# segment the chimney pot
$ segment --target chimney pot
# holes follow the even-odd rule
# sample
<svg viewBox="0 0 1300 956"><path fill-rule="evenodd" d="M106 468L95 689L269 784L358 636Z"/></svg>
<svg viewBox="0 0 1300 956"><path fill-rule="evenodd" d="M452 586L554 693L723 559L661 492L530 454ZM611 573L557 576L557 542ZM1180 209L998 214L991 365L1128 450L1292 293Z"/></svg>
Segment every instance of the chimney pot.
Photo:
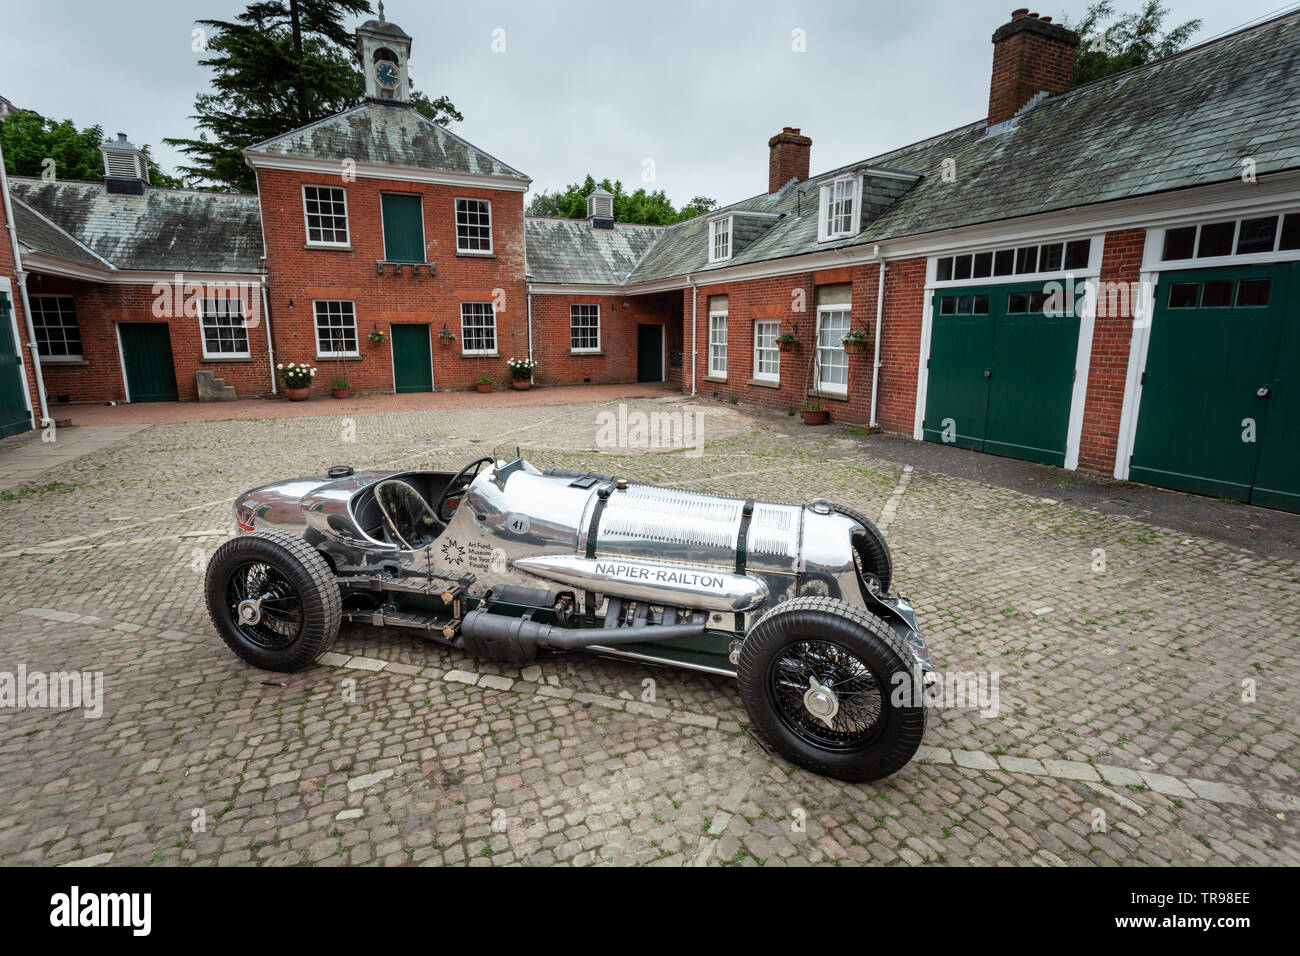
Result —
<svg viewBox="0 0 1300 956"><path fill-rule="evenodd" d="M996 30L992 37L994 51L989 103L988 124L993 125L1011 118L1038 93L1058 94L1072 87L1076 48L1079 42L1078 34L1035 12L1023 8L1013 11L1011 20Z"/></svg>
<svg viewBox="0 0 1300 956"><path fill-rule="evenodd" d="M792 179L803 180L809 178L811 144L812 140L801 133L800 128L785 126L781 133L769 138L769 193L775 193Z"/></svg>

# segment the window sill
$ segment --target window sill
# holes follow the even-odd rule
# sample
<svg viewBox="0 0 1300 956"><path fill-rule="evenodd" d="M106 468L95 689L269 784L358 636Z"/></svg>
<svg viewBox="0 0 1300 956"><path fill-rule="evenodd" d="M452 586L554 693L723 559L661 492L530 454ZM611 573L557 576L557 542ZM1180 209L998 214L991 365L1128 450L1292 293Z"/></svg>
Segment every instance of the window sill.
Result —
<svg viewBox="0 0 1300 956"><path fill-rule="evenodd" d="M233 356L203 356L200 361L200 364L235 363L250 363L254 361L252 355L237 355Z"/></svg>
<svg viewBox="0 0 1300 956"><path fill-rule="evenodd" d="M722 383L726 383L727 379L725 376L719 377L715 375L706 375L703 380L707 382Z"/></svg>
<svg viewBox="0 0 1300 956"><path fill-rule="evenodd" d="M756 378L751 378L745 383L750 386L778 389L781 387L779 380L762 379Z"/></svg>
<svg viewBox="0 0 1300 956"><path fill-rule="evenodd" d="M351 362L362 361L363 357L358 353L351 353L342 355L321 355L319 354L314 357L314 361L318 363L333 362Z"/></svg>
<svg viewBox="0 0 1300 956"><path fill-rule="evenodd" d="M458 249L455 254L457 257L478 258L496 258L495 251L478 251L460 250Z"/></svg>
<svg viewBox="0 0 1300 956"><path fill-rule="evenodd" d="M483 352L479 351L474 351L470 352L462 351L462 357L471 359L478 358L495 358L500 356L498 351Z"/></svg>
<svg viewBox="0 0 1300 956"><path fill-rule="evenodd" d="M86 366L91 363L83 357L71 358L39 356L39 361L41 365L61 366Z"/></svg>
<svg viewBox="0 0 1300 956"><path fill-rule="evenodd" d="M353 247L349 244L309 243L304 244L303 248L306 250L321 251L331 251L350 252L354 251Z"/></svg>
<svg viewBox="0 0 1300 956"><path fill-rule="evenodd" d="M570 354L576 356L602 356L606 353L601 349L572 349L571 347Z"/></svg>
<svg viewBox="0 0 1300 956"><path fill-rule="evenodd" d="M835 392L823 388L820 393L810 388L805 394L811 398L820 398L825 400L834 401L847 402L850 400L847 392Z"/></svg>

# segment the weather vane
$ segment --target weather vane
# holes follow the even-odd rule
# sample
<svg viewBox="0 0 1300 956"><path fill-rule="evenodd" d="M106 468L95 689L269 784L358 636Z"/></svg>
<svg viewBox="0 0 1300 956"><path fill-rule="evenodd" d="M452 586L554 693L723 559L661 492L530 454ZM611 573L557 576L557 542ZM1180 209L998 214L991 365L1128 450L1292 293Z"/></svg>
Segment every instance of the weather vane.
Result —
<svg viewBox="0 0 1300 956"><path fill-rule="evenodd" d="M380 21L382 22L385 20L384 11L384 5L382 0L378 4L378 13Z"/></svg>

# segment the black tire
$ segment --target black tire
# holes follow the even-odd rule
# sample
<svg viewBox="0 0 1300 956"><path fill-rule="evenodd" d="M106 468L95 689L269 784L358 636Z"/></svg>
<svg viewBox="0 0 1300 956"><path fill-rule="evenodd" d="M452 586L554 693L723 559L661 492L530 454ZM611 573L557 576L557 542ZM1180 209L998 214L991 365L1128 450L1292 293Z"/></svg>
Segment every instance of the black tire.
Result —
<svg viewBox="0 0 1300 956"><path fill-rule="evenodd" d="M829 598L803 597L783 603L762 615L742 644L738 672L740 692L751 721L773 748L801 767L823 775L851 781L868 781L888 776L908 763L922 742L926 719L919 665L904 641L884 622L859 607ZM837 712L829 716L835 726L823 726L804 702L797 703L800 668L810 661L814 682L840 688ZM876 719L866 723L874 709Z"/></svg>
<svg viewBox="0 0 1300 956"><path fill-rule="evenodd" d="M861 525L865 531L853 536L852 544L860 566L860 570L875 577L879 582L881 593L888 593L892 580L892 558L890 550L882 534L872 521L858 511L842 505L831 504L834 511L847 517Z"/></svg>
<svg viewBox="0 0 1300 956"><path fill-rule="evenodd" d="M341 621L341 596L333 574L324 557L302 538L279 531L260 531L230 539L219 547L208 564L205 583L206 602L210 616L224 642L243 660L265 670L292 672L309 666L334 643ZM240 598L253 598L256 591L256 620L242 620Z"/></svg>

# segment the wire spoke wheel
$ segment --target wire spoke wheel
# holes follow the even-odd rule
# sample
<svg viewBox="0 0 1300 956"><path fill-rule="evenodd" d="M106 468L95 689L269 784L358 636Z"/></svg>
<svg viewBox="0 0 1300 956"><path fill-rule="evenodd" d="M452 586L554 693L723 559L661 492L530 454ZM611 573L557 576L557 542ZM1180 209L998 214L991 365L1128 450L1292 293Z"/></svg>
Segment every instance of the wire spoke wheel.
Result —
<svg viewBox="0 0 1300 956"><path fill-rule="evenodd" d="M793 733L816 746L832 750L853 750L870 743L883 724L884 692L869 667L849 650L837 644L824 641L802 641L790 645L773 660L768 674L779 717Z"/></svg>
<svg viewBox="0 0 1300 956"><path fill-rule="evenodd" d="M302 597L289 578L271 564L255 561L239 565L228 577L227 598L236 628L252 644L270 650L282 649L295 641L301 633L304 621Z"/></svg>

